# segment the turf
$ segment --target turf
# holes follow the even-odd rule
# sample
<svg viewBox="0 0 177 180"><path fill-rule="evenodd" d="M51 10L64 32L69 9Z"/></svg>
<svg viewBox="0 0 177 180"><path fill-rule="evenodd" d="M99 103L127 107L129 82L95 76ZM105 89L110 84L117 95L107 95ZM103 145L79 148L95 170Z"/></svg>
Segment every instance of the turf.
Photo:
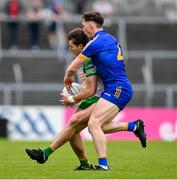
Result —
<svg viewBox="0 0 177 180"><path fill-rule="evenodd" d="M144 149L140 146L139 142L117 141L108 143L109 160L109 164L111 169L107 172L99 171L74 171L73 169L78 163L77 158L76 158L68 144L57 150L49 159L46 164L40 165L30 159L25 153L24 149L27 147L37 148L40 147L42 148L48 146L49 142L23 142L9 141L4 139L0 139L0 178L13 179L36 179L40 178L47 179L54 179L52 178L61 179L136 179L152 179L156 178L161 179L177 179L177 142L148 142L148 148ZM90 161L94 164L97 162L96 155L92 142L87 142L86 144L89 157Z"/></svg>

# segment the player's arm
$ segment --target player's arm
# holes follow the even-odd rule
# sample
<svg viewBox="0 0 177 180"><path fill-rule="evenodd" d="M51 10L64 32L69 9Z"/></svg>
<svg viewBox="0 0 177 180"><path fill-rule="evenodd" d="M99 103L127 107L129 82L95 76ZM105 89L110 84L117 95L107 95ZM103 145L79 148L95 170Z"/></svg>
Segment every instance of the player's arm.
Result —
<svg viewBox="0 0 177 180"><path fill-rule="evenodd" d="M67 105L71 106L81 101L82 100L83 100L94 95L96 91L97 85L97 75L92 75L94 76L90 76L86 78L84 87L81 89L79 93L73 96L68 96L70 97L65 96L62 92L60 95L62 96L62 100L60 100L61 103Z"/></svg>
<svg viewBox="0 0 177 180"><path fill-rule="evenodd" d="M74 101L79 102L80 102L80 101L92 96L96 93L97 83L97 77L95 74L94 76L90 76L86 78L84 87L83 87L79 93L73 96Z"/></svg>
<svg viewBox="0 0 177 180"><path fill-rule="evenodd" d="M79 56L77 56L71 63L68 67L66 71L66 73L64 79L64 84L67 86L71 86L72 82L73 82L72 78L73 76L76 72L79 67L83 64L84 60L84 59Z"/></svg>
<svg viewBox="0 0 177 180"><path fill-rule="evenodd" d="M82 86L83 90L82 88L81 91L77 94L72 97L74 102L78 102L89 97L94 95L96 91L97 87L97 74L95 64L94 66L93 62L91 58L87 59L84 60L88 60L83 64L83 71L85 78L84 82L84 86ZM84 58L82 54L79 55L83 57L81 58Z"/></svg>

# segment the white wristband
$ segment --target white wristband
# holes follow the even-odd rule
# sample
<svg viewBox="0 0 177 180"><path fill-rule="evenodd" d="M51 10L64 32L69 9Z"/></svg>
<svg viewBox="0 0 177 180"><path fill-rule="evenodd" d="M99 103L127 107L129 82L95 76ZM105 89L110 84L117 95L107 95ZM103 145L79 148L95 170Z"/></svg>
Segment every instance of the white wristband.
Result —
<svg viewBox="0 0 177 180"><path fill-rule="evenodd" d="M74 96L70 96L69 95L68 100L70 103L75 103L75 101L73 97Z"/></svg>

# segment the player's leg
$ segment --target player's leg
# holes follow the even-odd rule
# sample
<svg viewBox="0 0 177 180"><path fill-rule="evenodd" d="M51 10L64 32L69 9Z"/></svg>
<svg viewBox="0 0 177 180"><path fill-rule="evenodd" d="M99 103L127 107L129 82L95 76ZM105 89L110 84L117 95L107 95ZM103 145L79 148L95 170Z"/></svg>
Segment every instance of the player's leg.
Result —
<svg viewBox="0 0 177 180"><path fill-rule="evenodd" d="M84 170L85 166L87 168L89 168L88 158L86 153L84 141L82 137L81 137L79 133L75 132L73 136L71 137L69 141L72 148L78 158L80 162L80 166L75 169L80 170L82 169L82 166ZM84 125L83 123L83 130L87 125L87 123L88 119ZM82 110L79 107L76 112L76 113Z"/></svg>
<svg viewBox="0 0 177 180"><path fill-rule="evenodd" d="M46 162L49 156L56 150L71 139L73 135L77 132L77 128L79 127L80 129L81 125L83 125L83 129L87 124L88 120L94 107L94 104L86 109L78 112L73 115L70 120L69 123L66 128L65 128L58 134L56 138L49 147L48 147L43 150L39 149L40 150L32 149L26 149L27 154L34 160L41 164Z"/></svg>
<svg viewBox="0 0 177 180"><path fill-rule="evenodd" d="M70 144L73 150L78 158L80 162L80 165L79 166L74 169L76 170L89 170L91 167L91 165L89 164L85 148L85 144L84 141L80 135L81 134L76 134L78 133L74 134L70 140Z"/></svg>
<svg viewBox="0 0 177 180"><path fill-rule="evenodd" d="M85 127L91 114L93 109L94 109L94 105L91 106L84 110L82 110L74 114L71 118L69 122L69 123L66 128L65 128L61 131L53 142L50 146L51 146L53 150L55 150L64 144L71 139L72 136L77 132L77 128L80 128L83 124L83 127Z"/></svg>
<svg viewBox="0 0 177 180"><path fill-rule="evenodd" d="M146 146L146 134L144 130L144 121L140 119L138 119L138 120L130 122L120 122L114 121L110 122L102 127L103 130L105 134L108 134L121 131L126 131L133 132L139 139L143 148L147 147Z"/></svg>
<svg viewBox="0 0 177 180"><path fill-rule="evenodd" d="M105 134L108 134L121 131L128 131L128 122L122 122L112 121L102 127L102 131L103 130Z"/></svg>
<svg viewBox="0 0 177 180"><path fill-rule="evenodd" d="M69 141L71 146L73 150L77 156L79 160L83 160L87 159L87 157L85 149L85 145L83 140L81 136L79 135L81 134L76 134L76 133L71 137L70 141Z"/></svg>
<svg viewBox="0 0 177 180"><path fill-rule="evenodd" d="M85 124L83 128L81 125L79 129L78 127L77 130L78 133L75 133L70 140L70 143L73 149L73 150L77 156L80 161L80 166L75 169L80 170L90 168L87 157L83 140L79 134L80 131L85 128L86 125L87 127L87 124ZM102 128L105 134L114 133L112 132L127 131L132 131L129 127L132 122L118 122L112 121L107 124L102 127L104 128Z"/></svg>
<svg viewBox="0 0 177 180"><path fill-rule="evenodd" d="M77 131L72 137L70 140L70 143L73 149L79 160L86 159L87 157L86 155L84 143L82 138L79 134L81 130L82 131L87 125L87 124L83 125L82 125L78 127L77 126ZM129 126L131 125L129 124L134 122L122 122L112 121L102 127L103 132L106 134L115 133L115 132L124 131L132 131L134 130L130 130Z"/></svg>
<svg viewBox="0 0 177 180"><path fill-rule="evenodd" d="M79 134L86 126L87 128L88 121L91 114L93 110L96 103L88 101L90 102L88 103L82 103L77 110L73 118L71 118L71 119L68 126L69 128L71 131L75 130L75 132L71 138L70 137L70 141L69 139L72 148L78 158L80 162L80 166L77 167L76 170L86 170L90 167L86 153L84 144L83 140ZM70 129L71 125L73 128L71 128ZM60 139L62 139L61 137ZM56 142L55 144L57 144Z"/></svg>
<svg viewBox="0 0 177 180"><path fill-rule="evenodd" d="M102 129L103 125L108 123L118 114L119 110L119 109L117 106L102 98L100 98L93 111L89 120L88 125L89 130L92 136L97 153L99 160L99 164L102 168L107 169L108 169L108 165L106 157L107 157L106 144L106 138L104 133Z"/></svg>
<svg viewBox="0 0 177 180"><path fill-rule="evenodd" d="M92 104L89 108L84 111L85 119L80 121L83 121L79 123L78 124L79 119L78 121L77 119L77 127L75 126L76 131L75 132L72 137L71 137L69 141L72 148L79 160L80 164L80 165L75 168L75 170L88 170L92 168L92 166L93 165L89 164L88 158L86 152L86 150L83 138L79 134L86 126L87 128L88 120L95 105L96 104ZM76 113L80 111L82 111L82 109L78 109ZM81 116L82 117L84 117L82 113Z"/></svg>

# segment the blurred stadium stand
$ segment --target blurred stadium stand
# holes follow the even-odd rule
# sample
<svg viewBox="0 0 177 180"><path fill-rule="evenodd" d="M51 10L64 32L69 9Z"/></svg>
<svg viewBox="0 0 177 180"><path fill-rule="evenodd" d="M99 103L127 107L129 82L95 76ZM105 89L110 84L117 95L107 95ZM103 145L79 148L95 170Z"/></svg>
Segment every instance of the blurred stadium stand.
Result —
<svg viewBox="0 0 177 180"><path fill-rule="evenodd" d="M111 26L105 28L111 33L118 37L124 49L128 75L134 87L134 96L129 106L157 106L172 107L177 106L177 36L176 30L177 22L177 16L169 16L169 12L175 13L174 9L176 1L141 0L141 4L139 0L126 0L122 1L116 0L111 0L115 8ZM4 104L45 105L58 105L57 98L57 93L62 90L63 86L62 82L67 64L73 58L66 48L63 49L51 50L48 43L47 30L45 23L41 20L40 47L39 53L29 50L29 35L27 29L27 23L24 17L20 17L18 20L20 24L18 44L18 48L15 52L10 49L10 40L8 35L7 24L8 18L4 18L1 22L0 29L0 104ZM67 12L58 28L63 28L66 33L74 27L81 27L81 15L70 14ZM73 2L68 0L66 3L70 13L74 13ZM90 10L92 1L86 0L84 10ZM58 40L62 39L61 34L58 32Z"/></svg>

